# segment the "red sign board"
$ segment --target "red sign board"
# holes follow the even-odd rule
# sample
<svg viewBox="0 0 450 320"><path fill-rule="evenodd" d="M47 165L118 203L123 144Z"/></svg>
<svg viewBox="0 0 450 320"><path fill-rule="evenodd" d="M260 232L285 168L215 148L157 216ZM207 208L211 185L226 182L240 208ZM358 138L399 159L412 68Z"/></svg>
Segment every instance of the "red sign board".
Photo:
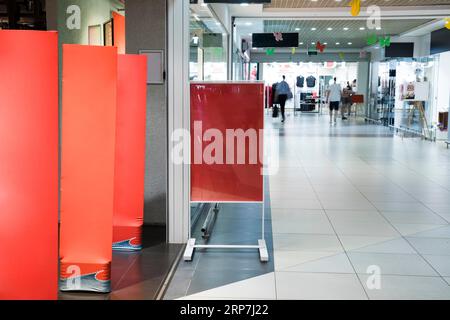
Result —
<svg viewBox="0 0 450 320"><path fill-rule="evenodd" d="M191 201L198 202L258 202L263 200L263 184L262 167L264 115L264 85L260 83L191 83Z"/></svg>

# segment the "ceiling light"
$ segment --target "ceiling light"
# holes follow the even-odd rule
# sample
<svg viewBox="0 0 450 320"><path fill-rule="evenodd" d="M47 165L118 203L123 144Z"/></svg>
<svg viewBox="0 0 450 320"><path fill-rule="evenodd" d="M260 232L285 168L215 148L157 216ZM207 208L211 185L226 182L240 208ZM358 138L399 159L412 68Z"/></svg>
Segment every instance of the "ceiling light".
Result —
<svg viewBox="0 0 450 320"><path fill-rule="evenodd" d="M246 22L245 24L246 26L250 26L253 24L250 22Z"/></svg>
<svg viewBox="0 0 450 320"><path fill-rule="evenodd" d="M300 42L299 45L303 45L303 42Z"/></svg>
<svg viewBox="0 0 450 320"><path fill-rule="evenodd" d="M340 43L338 42L336 42L336 45L340 45Z"/></svg>
<svg viewBox="0 0 450 320"><path fill-rule="evenodd" d="M330 31L334 29L330 27L326 29L328 30L329 31Z"/></svg>
<svg viewBox="0 0 450 320"><path fill-rule="evenodd" d="M296 31L300 31L300 28L295 28Z"/></svg>
<svg viewBox="0 0 450 320"><path fill-rule="evenodd" d="M381 27L377 27L376 30L381 30Z"/></svg>
<svg viewBox="0 0 450 320"><path fill-rule="evenodd" d="M313 45L315 45L315 42L310 43Z"/></svg>
<svg viewBox="0 0 450 320"><path fill-rule="evenodd" d="M203 7L207 7L209 5L205 3L201 3L202 8Z"/></svg>
<svg viewBox="0 0 450 320"><path fill-rule="evenodd" d="M359 30L365 30L365 28L364 27L360 27Z"/></svg>
<svg viewBox="0 0 450 320"><path fill-rule="evenodd" d="M249 6L249 4L247 3L242 3L239 5L244 6Z"/></svg>
<svg viewBox="0 0 450 320"><path fill-rule="evenodd" d="M348 27L344 27L344 28L342 29L346 31L350 29Z"/></svg>
<svg viewBox="0 0 450 320"><path fill-rule="evenodd" d="M348 45L352 45L352 42L348 42Z"/></svg>
<svg viewBox="0 0 450 320"><path fill-rule="evenodd" d="M311 31L313 31L317 30L314 26L312 29L311 27Z"/></svg>
<svg viewBox="0 0 450 320"><path fill-rule="evenodd" d="M327 42L322 43L325 45L327 45Z"/></svg>

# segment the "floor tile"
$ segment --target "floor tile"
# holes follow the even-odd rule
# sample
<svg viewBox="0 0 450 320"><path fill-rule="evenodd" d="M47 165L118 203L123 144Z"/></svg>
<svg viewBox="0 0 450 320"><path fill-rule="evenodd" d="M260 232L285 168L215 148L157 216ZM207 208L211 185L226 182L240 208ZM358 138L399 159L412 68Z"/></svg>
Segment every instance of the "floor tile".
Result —
<svg viewBox="0 0 450 320"><path fill-rule="evenodd" d="M304 262L291 266L285 268L281 270L275 270L277 271L294 272L317 273L333 273L354 274L355 272L346 254L345 253L333 254L331 255L318 257L314 259L311 255L318 254L324 254L322 253L299 252L297 253L300 257L305 254L309 260L309 261Z"/></svg>
<svg viewBox="0 0 450 320"><path fill-rule="evenodd" d="M407 237L406 239L410 242L413 247L421 254L438 255L450 255L450 239L442 238L427 238Z"/></svg>
<svg viewBox="0 0 450 320"><path fill-rule="evenodd" d="M439 274L440 275L444 277L450 277L450 256L434 255L423 255L423 256L428 262Z"/></svg>
<svg viewBox="0 0 450 320"><path fill-rule="evenodd" d="M318 299L325 300L366 300L367 297L361 284L355 274L343 274L309 273L283 272L276 272L276 284L277 298L283 300L314 300Z"/></svg>
<svg viewBox="0 0 450 320"><path fill-rule="evenodd" d="M430 213L416 212L409 211L401 212L393 211L389 212L385 212L381 211L381 213L389 222L393 223L420 224L431 224L444 225L449 224L439 216L433 213L429 212Z"/></svg>
<svg viewBox="0 0 450 320"><path fill-rule="evenodd" d="M232 298L245 300L248 299L263 299L272 300L276 299L275 282L275 275L274 272L252 278L247 279L204 291L199 292L194 295L187 296L185 299L196 299L196 297L217 298Z"/></svg>
<svg viewBox="0 0 450 320"><path fill-rule="evenodd" d="M330 234L334 235L335 233L326 215L322 215L314 214L310 215L306 214L296 214L280 216L276 214L272 217L272 226L273 232L278 234L285 233L292 233L315 234Z"/></svg>
<svg viewBox="0 0 450 320"><path fill-rule="evenodd" d="M360 252L375 253L406 254L415 254L416 252L412 246L408 242L402 238L382 237L354 236L339 236L340 239L344 247L347 252Z"/></svg>
<svg viewBox="0 0 450 320"><path fill-rule="evenodd" d="M380 268L382 275L394 275L429 276L439 276L422 257L416 254L403 254L395 253L397 254L376 253L354 252L349 252L348 255L351 262L358 274L368 273L369 268L372 266L376 266Z"/></svg>
<svg viewBox="0 0 450 320"><path fill-rule="evenodd" d="M375 223L371 222L347 221L336 221L336 220L331 222L336 232L339 236L344 235L357 235L368 236L391 237L395 237L400 235L389 223L385 222L379 222Z"/></svg>
<svg viewBox="0 0 450 320"><path fill-rule="evenodd" d="M344 251L338 239L335 235L327 235L305 234L273 234L274 248L275 250L294 251L311 251L315 252L320 251L331 252L335 253Z"/></svg>
<svg viewBox="0 0 450 320"><path fill-rule="evenodd" d="M381 277L381 289L369 289L368 282L370 275L363 274L365 275L359 275L368 295L370 299L377 300L446 300L450 299L450 287L441 277L428 277L406 276L394 276L386 275Z"/></svg>

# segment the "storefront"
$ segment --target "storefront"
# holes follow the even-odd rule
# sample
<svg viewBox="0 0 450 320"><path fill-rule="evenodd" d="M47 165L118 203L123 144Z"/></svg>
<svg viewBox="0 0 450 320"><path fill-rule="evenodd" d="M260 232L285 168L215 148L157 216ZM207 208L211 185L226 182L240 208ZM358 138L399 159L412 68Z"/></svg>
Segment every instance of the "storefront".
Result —
<svg viewBox="0 0 450 320"><path fill-rule="evenodd" d="M450 67L450 51L444 51L425 56L404 58L391 58L371 62L370 102L366 114L368 119L379 122L385 126L389 126L405 135L419 136L433 141L438 140L447 140L449 103L450 99L448 81L448 71Z"/></svg>

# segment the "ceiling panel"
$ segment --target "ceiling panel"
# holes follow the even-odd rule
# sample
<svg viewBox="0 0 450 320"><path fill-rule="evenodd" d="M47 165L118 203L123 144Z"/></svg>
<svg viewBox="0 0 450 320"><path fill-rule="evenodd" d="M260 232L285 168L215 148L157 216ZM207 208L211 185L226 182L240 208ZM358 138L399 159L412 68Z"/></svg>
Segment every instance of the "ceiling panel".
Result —
<svg viewBox="0 0 450 320"><path fill-rule="evenodd" d="M319 41L322 43L326 42L329 48L364 48L367 44L367 38L374 33L378 35L388 35L392 36L400 34L432 20L415 19L413 20L382 20L381 26L381 30L368 30L364 20L264 20L264 32L270 33L277 32L298 32L300 41L303 42L303 46L309 45L313 42ZM335 45L338 41L339 45ZM351 41L351 45L347 44ZM317 30L312 30L313 27ZM348 27L348 30L343 29ZM364 30L359 29L364 27Z"/></svg>
<svg viewBox="0 0 450 320"><path fill-rule="evenodd" d="M344 7L349 5L350 0L305 0L272 0L271 4L266 4L265 7L268 8L329 8ZM361 5L365 7L372 5L377 5L381 7L400 6L419 6L442 5L450 5L450 0L361 0Z"/></svg>

